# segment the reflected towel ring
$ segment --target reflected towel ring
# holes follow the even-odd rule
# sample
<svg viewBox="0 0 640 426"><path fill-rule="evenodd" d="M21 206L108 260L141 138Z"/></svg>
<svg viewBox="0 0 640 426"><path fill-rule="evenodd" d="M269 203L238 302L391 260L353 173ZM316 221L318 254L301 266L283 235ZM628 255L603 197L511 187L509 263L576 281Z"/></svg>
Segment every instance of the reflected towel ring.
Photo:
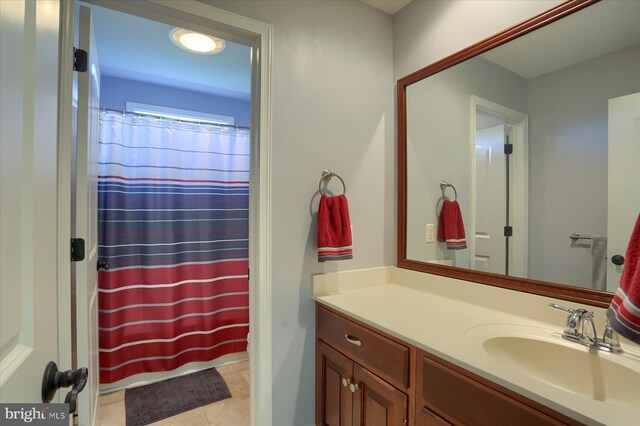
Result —
<svg viewBox="0 0 640 426"><path fill-rule="evenodd" d="M446 198L445 193L445 191L447 187L451 187L453 189L455 198L454 197L454 201L457 201L457 193L456 189L452 184L445 181L441 181L440 183L440 187L442 192L442 196L444 200Z"/></svg>
<svg viewBox="0 0 640 426"><path fill-rule="evenodd" d="M331 179L334 176L338 178L342 184L343 188L343 194L341 195L346 195L346 186L344 180L338 175L332 171L326 169L322 171L322 176L319 182L319 191L321 195L326 195L326 193L322 191L322 182L326 180L328 184Z"/></svg>

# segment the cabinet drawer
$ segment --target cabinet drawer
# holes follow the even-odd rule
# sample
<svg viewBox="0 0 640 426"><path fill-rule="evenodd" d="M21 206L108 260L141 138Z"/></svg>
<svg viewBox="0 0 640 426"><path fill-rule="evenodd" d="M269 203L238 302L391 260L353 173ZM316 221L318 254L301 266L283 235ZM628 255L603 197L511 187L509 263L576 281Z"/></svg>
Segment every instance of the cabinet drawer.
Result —
<svg viewBox="0 0 640 426"><path fill-rule="evenodd" d="M394 383L403 387L408 387L409 363L409 348L399 344L379 334L369 330L345 318L318 306L317 313L317 336L362 365Z"/></svg>
<svg viewBox="0 0 640 426"><path fill-rule="evenodd" d="M427 406L435 412L446 416L448 420L455 424L462 424L482 426L517 425L521 426L530 425L559 425L564 423L498 391L453 370L432 359L422 356L419 361L422 372L421 382L418 384L420 403Z"/></svg>

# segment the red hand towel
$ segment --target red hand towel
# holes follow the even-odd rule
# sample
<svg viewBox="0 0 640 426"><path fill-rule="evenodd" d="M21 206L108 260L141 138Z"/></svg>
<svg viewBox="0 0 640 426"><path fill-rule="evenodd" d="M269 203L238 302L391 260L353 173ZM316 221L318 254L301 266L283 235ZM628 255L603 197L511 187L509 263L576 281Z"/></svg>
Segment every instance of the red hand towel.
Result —
<svg viewBox="0 0 640 426"><path fill-rule="evenodd" d="M616 292L610 306L607 311L607 317L613 329L621 335L640 345L640 215L635 226L626 252L623 272L620 281L620 285Z"/></svg>
<svg viewBox="0 0 640 426"><path fill-rule="evenodd" d="M466 243L464 227L462 216L458 202L454 201L444 200L440 214L438 225L438 241L445 242L448 250L458 250L467 248Z"/></svg>
<svg viewBox="0 0 640 426"><path fill-rule="evenodd" d="M341 195L329 197L322 194L320 201L318 216L318 261L323 262L329 260L339 260L352 259L352 238L350 220L347 200L345 196Z"/></svg>

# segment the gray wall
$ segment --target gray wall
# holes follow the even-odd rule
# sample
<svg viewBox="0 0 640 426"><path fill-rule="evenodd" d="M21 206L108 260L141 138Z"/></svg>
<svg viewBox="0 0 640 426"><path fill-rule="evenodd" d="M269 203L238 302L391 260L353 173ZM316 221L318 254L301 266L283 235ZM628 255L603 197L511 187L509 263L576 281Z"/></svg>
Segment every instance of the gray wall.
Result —
<svg viewBox="0 0 640 426"><path fill-rule="evenodd" d="M590 287L591 278L591 259L590 244L584 241L573 245L567 235L573 232L597 235L607 235L608 99L640 91L640 44L529 80L530 147L529 238L529 278Z"/></svg>
<svg viewBox="0 0 640 426"><path fill-rule="evenodd" d="M272 221L273 321L273 426L304 426L314 424L315 316L311 290L312 274L395 264L394 177L395 164L392 51L392 17L361 2L340 1L211 1L212 5L274 25L272 102L273 122L273 217ZM345 180L354 230L354 259L349 261L318 263L316 249L316 215L319 199L317 192L318 182L325 167L334 170ZM341 188L332 181L330 189Z"/></svg>
<svg viewBox="0 0 640 426"><path fill-rule="evenodd" d="M485 0L481 1L471 0L429 1L415 0L394 15L394 76L396 80L507 28L530 18L563 2L562 0Z"/></svg>
<svg viewBox="0 0 640 426"><path fill-rule="evenodd" d="M216 114L235 116L235 125L250 126L250 105L248 101L218 96L210 94L161 85L103 75L101 81L100 103L102 108L125 110L127 101Z"/></svg>
<svg viewBox="0 0 640 426"><path fill-rule="evenodd" d="M393 264L395 260L395 95L395 80L467 46L558 4L561 0L472 1L414 1L401 11L392 18L358 1L230 1L206 0L212 5L274 25L273 78L273 239L273 424L279 426L314 424L314 315L311 297L311 274ZM317 263L315 249L315 215L318 199L315 193L322 168L331 168L340 173L347 183L354 233L354 260L324 265Z"/></svg>
<svg viewBox="0 0 640 426"><path fill-rule="evenodd" d="M474 95L521 112L526 112L527 100L527 80L482 58L478 57L448 69L429 78L413 84L407 88L408 193L407 236L407 258L425 261L447 259L454 259L453 266L469 268L469 250L446 250L444 243L425 243L425 228L427 223L437 224L436 205L441 195L439 183L442 179L453 184L456 188L468 242L474 236L470 234L471 204L471 165L470 142L471 96ZM447 195L453 200L453 191L448 189Z"/></svg>

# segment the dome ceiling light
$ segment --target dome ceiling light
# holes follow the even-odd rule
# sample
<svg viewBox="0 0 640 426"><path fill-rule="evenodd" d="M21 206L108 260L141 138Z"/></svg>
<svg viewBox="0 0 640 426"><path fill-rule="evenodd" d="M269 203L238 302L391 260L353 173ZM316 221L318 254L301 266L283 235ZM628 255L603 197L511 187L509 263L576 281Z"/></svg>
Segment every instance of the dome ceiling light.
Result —
<svg viewBox="0 0 640 426"><path fill-rule="evenodd" d="M225 49L225 43L222 39L181 28L174 28L170 34L170 38L175 45L190 52L200 54L216 54Z"/></svg>

